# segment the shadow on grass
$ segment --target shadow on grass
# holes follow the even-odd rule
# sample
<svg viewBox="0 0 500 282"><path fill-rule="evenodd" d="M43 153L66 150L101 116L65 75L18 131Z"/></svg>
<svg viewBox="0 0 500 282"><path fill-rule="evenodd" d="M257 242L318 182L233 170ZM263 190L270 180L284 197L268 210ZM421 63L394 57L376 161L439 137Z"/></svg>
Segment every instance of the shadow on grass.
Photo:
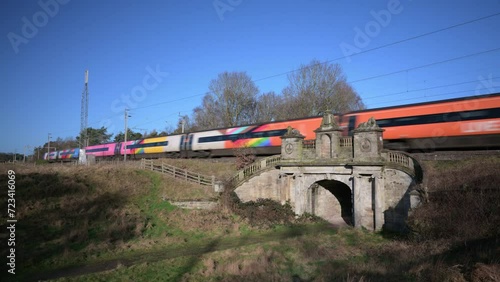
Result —
<svg viewBox="0 0 500 282"><path fill-rule="evenodd" d="M292 238L308 234L317 234L321 232L332 232L332 225L324 224L317 224L315 225L299 225L287 227L282 229L263 233L237 237L216 238L207 243L189 243L177 246L140 254L134 256L129 258L109 260L104 262L92 264L67 267L43 273L33 276L32 281L54 279L64 277L71 277L100 272L114 269L120 266L130 266L143 263L147 263L187 256L191 256L187 263L182 267L182 271L176 275L176 279L180 279L185 274L190 272L202 258L203 254L249 245Z"/></svg>
<svg viewBox="0 0 500 282"><path fill-rule="evenodd" d="M52 172L50 173L35 173L17 174L15 196L17 221L15 235L16 273L15 281L36 280L26 273L27 269L34 270L51 268L53 263L61 262L66 259L73 259L72 254L86 248L91 244L96 246L103 243L109 243L118 240L126 241L132 239L139 233L135 230L141 225L139 218L123 216L118 212L128 202L125 193L99 191L96 184L88 177L82 177L78 175ZM7 175L3 173L0 177L0 183L7 183ZM7 254L7 248L1 248L0 256L5 258ZM7 193L0 196L2 203L7 203ZM1 225L1 229L6 231L6 225ZM3 271L2 276L7 272Z"/></svg>

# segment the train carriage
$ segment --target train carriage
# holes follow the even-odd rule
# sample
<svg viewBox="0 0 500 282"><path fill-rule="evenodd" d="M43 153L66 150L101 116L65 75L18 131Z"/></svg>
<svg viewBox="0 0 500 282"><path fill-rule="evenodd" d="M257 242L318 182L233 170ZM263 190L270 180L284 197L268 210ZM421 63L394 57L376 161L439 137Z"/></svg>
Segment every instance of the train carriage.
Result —
<svg viewBox="0 0 500 282"><path fill-rule="evenodd" d="M229 156L234 155L236 148L253 148L256 155L261 155L280 154L281 138L285 133L288 126L298 129L304 135L306 139L314 139L314 130L318 128L321 121L321 116L301 119L266 123L219 129L207 131L197 132L187 135L183 140L181 148L185 150L194 156Z"/></svg>
<svg viewBox="0 0 500 282"><path fill-rule="evenodd" d="M58 152L58 160L67 161L78 160L79 158L79 149L77 148L73 149L69 149L63 150Z"/></svg>
<svg viewBox="0 0 500 282"><path fill-rule="evenodd" d="M142 158L145 154L148 157L161 157L179 155L179 147L181 135L174 135L172 136L164 136L148 138L141 139L137 140L127 141L126 145L122 142L116 146L121 146L120 153L122 155L126 153L132 157Z"/></svg>
<svg viewBox="0 0 500 282"><path fill-rule="evenodd" d="M56 161L58 156L58 152L56 151L52 152L51 152L45 155L45 160L48 160L49 162L54 161Z"/></svg>
<svg viewBox="0 0 500 282"><path fill-rule="evenodd" d="M474 148L495 148L500 146L500 94L478 96L446 100L370 110L356 112L348 114L342 117L343 125L350 134L362 122L366 122L370 117L374 117L381 128L385 129L383 136L385 142L384 146L391 149L410 150L459 149Z"/></svg>
<svg viewBox="0 0 500 282"><path fill-rule="evenodd" d="M500 148L500 93L493 94L383 108L358 111L336 116L344 136L352 135L354 129L371 117L375 118L379 126L383 129L384 146L390 149L421 150L463 149L472 148L479 149ZM280 154L281 138L289 126L299 130L306 140L315 140L315 130L320 127L322 117L317 116L298 119L264 123L201 131L184 134L146 138L124 142L102 144L85 147L86 155L94 155L97 159L108 158L121 158L125 153L133 158L186 157L205 157L234 156L238 148L252 148L252 153L259 155ZM50 161L78 159L79 149L70 149L43 155L45 159Z"/></svg>
<svg viewBox="0 0 500 282"><path fill-rule="evenodd" d="M97 158L113 158L118 153L116 150L116 143L108 143L104 144L96 145L86 147L85 150L85 154L88 155L93 155Z"/></svg>

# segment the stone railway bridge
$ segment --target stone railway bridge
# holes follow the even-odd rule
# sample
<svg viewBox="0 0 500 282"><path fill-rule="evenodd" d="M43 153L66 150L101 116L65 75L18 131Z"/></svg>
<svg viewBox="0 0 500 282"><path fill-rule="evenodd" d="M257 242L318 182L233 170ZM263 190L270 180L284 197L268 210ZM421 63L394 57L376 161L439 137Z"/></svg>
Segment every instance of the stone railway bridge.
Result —
<svg viewBox="0 0 500 282"><path fill-rule="evenodd" d="M342 137L341 130L334 120L333 114L326 112L320 126L316 131L316 139L308 142L297 130L290 128L282 138L281 156L275 156L265 159L240 171L234 180L236 187L235 192L243 202L266 198L272 199L282 203L289 202L297 215L308 213L321 217L334 224L346 224L373 230L387 229L397 231L404 230L409 211L418 203L418 193L413 190L422 177L422 172L417 161L407 153L383 150L382 129L377 126L373 118L355 129L352 137Z"/></svg>

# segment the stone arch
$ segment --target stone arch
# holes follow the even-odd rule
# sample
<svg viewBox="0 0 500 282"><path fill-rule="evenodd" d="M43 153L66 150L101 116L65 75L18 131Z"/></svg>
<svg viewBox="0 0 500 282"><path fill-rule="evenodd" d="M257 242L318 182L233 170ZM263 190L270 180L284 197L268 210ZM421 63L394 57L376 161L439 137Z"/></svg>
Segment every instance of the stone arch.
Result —
<svg viewBox="0 0 500 282"><path fill-rule="evenodd" d="M320 149L320 153L322 158L331 158L331 137L327 134L322 134L320 138L321 138L321 142L320 144L321 148Z"/></svg>
<svg viewBox="0 0 500 282"><path fill-rule="evenodd" d="M320 180L311 185L311 189L310 193L311 197L311 213L324 219L334 224L346 225L353 225L353 214L352 195L350 187L346 184L340 181L334 180Z"/></svg>

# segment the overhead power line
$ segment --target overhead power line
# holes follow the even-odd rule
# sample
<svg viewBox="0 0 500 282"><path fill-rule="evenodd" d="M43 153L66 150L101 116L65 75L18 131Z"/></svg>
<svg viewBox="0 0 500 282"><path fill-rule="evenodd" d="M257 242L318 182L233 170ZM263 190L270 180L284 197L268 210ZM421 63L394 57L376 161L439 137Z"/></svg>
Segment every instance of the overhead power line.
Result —
<svg viewBox="0 0 500 282"><path fill-rule="evenodd" d="M443 96L451 94L463 93L468 92L475 92L479 90L490 89L489 87L484 87L480 88L477 88L469 90L454 91L452 92L442 93L434 95L424 96L426 97L415 97L404 99L397 100L400 101L404 101L415 100L425 98L429 98L434 97ZM480 95L491 94L491 92L486 92L488 93L475 93L475 95ZM384 104L383 101L382 103L377 103L371 105L380 105ZM405 105L403 104L399 104L401 105ZM395 105L395 106L399 106L399 105ZM433 101L428 101L431 102Z"/></svg>
<svg viewBox="0 0 500 282"><path fill-rule="evenodd" d="M467 21L432 31L415 36L400 40L390 43L362 51L358 53L351 55L351 57L357 55L363 54L398 44L434 34L469 24L490 18L500 15L500 12L497 13ZM459 59L477 55L498 50L499 48L491 50L472 54L471 54L439 62L432 63L427 65L416 67L398 71L393 73L385 74L376 77L380 77L404 71L411 70L424 67ZM178 99L171 100L148 105L142 107L134 108L137 109L142 109L156 106L188 99L204 95L207 93L201 93ZM253 80L253 82L256 82L268 79L285 75L301 70L308 67L304 67L258 79ZM344 56L333 59L324 62L318 63L318 65L325 64L340 60L344 58ZM359 81L371 79L375 77L371 77L349 82L352 83L359 82Z"/></svg>
<svg viewBox="0 0 500 282"><path fill-rule="evenodd" d="M500 15L500 12L482 17L467 21L436 30L425 33L397 41L383 45L369 49L350 55L350 57L363 54L377 50L395 45L409 41L419 38L427 36L441 32L469 24L483 20ZM255 82L268 79L285 75L304 69L305 68L299 68L294 70L293 70L274 75L269 76L262 78L254 80ZM344 56L329 60L318 64L324 64L333 62L346 58Z"/></svg>
<svg viewBox="0 0 500 282"><path fill-rule="evenodd" d="M372 79L378 78L395 74L408 71L427 67L448 62L475 56L480 55L491 52L499 51L500 47L494 49L478 52L457 57L441 61L431 63L400 70L392 72L374 76L359 79L351 81L348 81L348 83L355 83ZM166 101L148 105L141 107L132 109L135 110L147 108L165 104L179 101L188 99L199 96L205 95L205 93L197 94L182 98ZM254 82L256 81L258 80L254 80Z"/></svg>
<svg viewBox="0 0 500 282"><path fill-rule="evenodd" d="M475 80L471 80L471 81L456 83L444 85L430 87L418 89L404 91L393 93L380 95L368 97L363 98L363 100L375 99L378 98L396 95L409 93L410 92L416 92L434 89L460 85L473 83L477 83L479 81ZM493 77L490 79L499 79L500 77Z"/></svg>
<svg viewBox="0 0 500 282"><path fill-rule="evenodd" d="M419 66L409 68L392 72L384 74L374 76L355 80L351 81L348 81L348 83L355 83L372 79L378 78L395 74L418 69L435 65L449 62L457 60L475 56L491 52L494 52L500 50L500 47L493 49L489 50L470 54L445 60L431 63Z"/></svg>
<svg viewBox="0 0 500 282"><path fill-rule="evenodd" d="M474 19L439 29L403 39L390 43L369 49L350 55L351 57L362 54L385 48L420 38L441 32L462 26L494 17L500 15L500 11L493 14ZM360 79L349 82L349 83L353 83L390 75L410 70L421 68L469 57L499 50L500 48L496 48L491 50L480 52L459 57L415 67L384 74ZM181 98L148 105L132 109L133 110L138 110L184 100L204 95L207 93L202 93ZM281 76L286 75L303 69L307 67L300 68L253 80L253 82L256 82ZM317 64L325 64L337 61L346 58L343 56L336 58ZM113 114L103 119L113 118L120 115L118 114ZM96 124L102 121L102 119L101 120L90 123L88 125ZM375 96L373 97L368 97L367 99L375 98L380 96ZM68 132L73 130L58 131L61 132ZM397 95L395 94L387 94L390 95ZM463 82L458 84L464 84Z"/></svg>

